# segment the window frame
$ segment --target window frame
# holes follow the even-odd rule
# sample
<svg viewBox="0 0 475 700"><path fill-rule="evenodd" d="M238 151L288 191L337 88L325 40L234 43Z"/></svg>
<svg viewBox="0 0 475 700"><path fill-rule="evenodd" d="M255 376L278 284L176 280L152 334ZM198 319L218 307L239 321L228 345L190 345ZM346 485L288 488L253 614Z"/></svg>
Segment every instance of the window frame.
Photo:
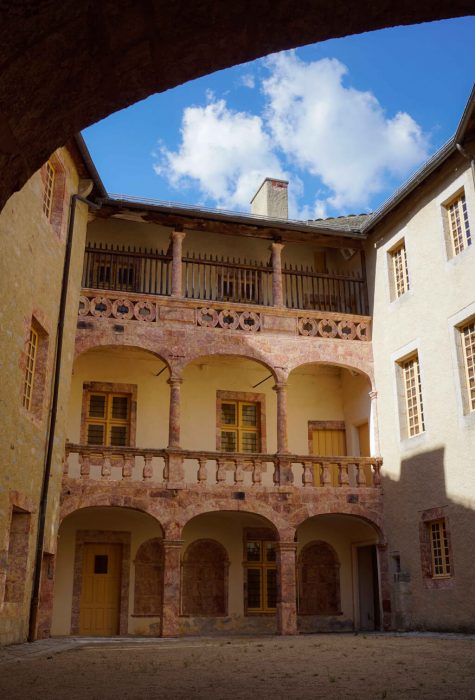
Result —
<svg viewBox="0 0 475 700"><path fill-rule="evenodd" d="M388 250L388 254L390 261L391 301L395 301L403 296L412 289L408 269L407 251L405 238L403 237L394 245ZM400 259L401 261L399 271L397 264ZM399 259L399 253L402 253L401 257ZM402 285L399 284L402 280Z"/></svg>
<svg viewBox="0 0 475 700"><path fill-rule="evenodd" d="M471 414L475 414L475 317L471 317L460 324L456 327L458 338L458 342L461 358L461 375L462 381L464 413ZM469 349L464 338L464 332L471 327L473 327L469 335L473 335L473 341L470 342L470 357L467 351Z"/></svg>
<svg viewBox="0 0 475 700"><path fill-rule="evenodd" d="M105 394L110 397L115 396L129 396L129 401L128 440L126 446L110 445L89 445L99 449L103 447L117 448L118 451L123 447L136 447L137 403L137 385L129 384L102 382L89 382L83 384L83 391L80 432L80 443L84 445L88 445L88 425L95 420L90 421L89 414L89 397L93 394Z"/></svg>
<svg viewBox="0 0 475 700"><path fill-rule="evenodd" d="M20 365L23 370L23 379L21 385L20 403L22 411L34 421L42 421L46 404L46 382L49 348L49 334L39 322L36 317L32 316L29 326L25 330L25 339L23 352Z"/></svg>
<svg viewBox="0 0 475 700"><path fill-rule="evenodd" d="M421 561L421 568L424 586L429 589L435 589L452 588L455 584L455 576L454 561L451 538L450 523L446 507L435 507L422 512L419 526L419 530ZM435 573L435 567L433 543L432 538L432 526L439 523L443 523L445 529L443 547L444 573Z"/></svg>
<svg viewBox="0 0 475 700"><path fill-rule="evenodd" d="M269 615L276 614L278 601L278 543L274 533L269 529L249 528L244 531L243 552L244 590L244 609L245 615ZM260 572L259 584L260 588L260 598L261 604L259 608L253 608L249 607L248 574L248 570L256 570ZM267 583L269 571L275 571L276 581L276 607L269 607L267 603ZM253 543L260 543L260 557L259 561L249 561L247 557L247 545ZM274 545L275 557L274 561L268 561L264 554L267 550L266 545L270 544Z"/></svg>
<svg viewBox="0 0 475 700"><path fill-rule="evenodd" d="M446 230L448 241L448 246L451 258L455 258L472 245L473 242L468 213L468 207L465 192L465 188L461 187L456 193L443 203L444 226ZM455 222L451 212L454 212L457 220ZM458 226L460 226L460 232L456 231Z"/></svg>
<svg viewBox="0 0 475 700"><path fill-rule="evenodd" d="M257 419L258 425L257 430L259 445L260 449L256 452L244 452L239 450L241 442L238 435L237 453L229 452L229 454L233 454L252 455L266 452L266 432L265 425L266 421L265 408L265 395L260 393L234 392L218 390L216 398L216 451L223 452L222 443L223 445L222 432L228 427L232 430L243 430L237 425L227 425L221 423L222 409L223 403L237 403L238 411L240 415L239 404L255 404L257 407Z"/></svg>
<svg viewBox="0 0 475 700"><path fill-rule="evenodd" d="M422 387L420 359L418 349L397 360L399 380L399 383L402 390L403 405L400 405L400 410L403 415L404 420L401 426L404 426L403 431L404 438L411 439L420 436L426 432L426 421L424 411L424 407ZM411 419L413 415L413 407L410 402L408 379L409 363L416 363L415 377L410 381L415 381L415 408L418 428L417 432L412 432L411 423Z"/></svg>
<svg viewBox="0 0 475 700"><path fill-rule="evenodd" d="M42 206L42 210L48 221L51 222L54 203L54 195L56 175L56 169L51 159L49 159L44 166L44 184Z"/></svg>

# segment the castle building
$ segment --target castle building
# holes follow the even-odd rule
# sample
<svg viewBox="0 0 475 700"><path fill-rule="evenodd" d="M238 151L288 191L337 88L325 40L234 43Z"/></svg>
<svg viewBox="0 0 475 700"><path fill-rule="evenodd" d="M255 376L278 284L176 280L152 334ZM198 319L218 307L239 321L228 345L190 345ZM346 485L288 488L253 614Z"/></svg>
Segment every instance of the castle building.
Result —
<svg viewBox="0 0 475 700"><path fill-rule="evenodd" d="M472 93L454 138L374 214L303 222L287 219L287 182L267 177L253 199L251 214L239 214L107 195L80 136L65 146L7 204L0 216L2 244L2 465L0 473L0 641L7 643L52 635L181 635L223 633L270 633L394 629L475 629L473 604L475 469L475 97Z"/></svg>

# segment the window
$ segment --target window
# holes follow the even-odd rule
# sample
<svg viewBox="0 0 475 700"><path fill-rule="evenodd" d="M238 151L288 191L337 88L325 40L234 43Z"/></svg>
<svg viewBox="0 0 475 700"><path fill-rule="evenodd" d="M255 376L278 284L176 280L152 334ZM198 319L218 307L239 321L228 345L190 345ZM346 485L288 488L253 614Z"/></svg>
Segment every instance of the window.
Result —
<svg viewBox="0 0 475 700"><path fill-rule="evenodd" d="M221 401L220 425L221 429L221 450L225 452L238 452L253 453L261 451L259 406L257 402L252 402L236 400L234 401Z"/></svg>
<svg viewBox="0 0 475 700"><path fill-rule="evenodd" d="M431 572L433 578L442 577L447 577L451 575L451 571L449 551L449 546L446 528L446 524L445 517L428 523L431 551Z"/></svg>
<svg viewBox="0 0 475 700"><path fill-rule="evenodd" d="M49 221L51 218L52 211L53 205L53 198L55 179L55 169L51 161L48 161L45 166L45 176L43 198L43 211Z"/></svg>
<svg viewBox="0 0 475 700"><path fill-rule="evenodd" d="M87 404L87 445L127 446L130 444L130 431L131 397L127 394L89 392Z"/></svg>
<svg viewBox="0 0 475 700"><path fill-rule="evenodd" d="M410 289L405 245L404 241L396 246L390 253L392 263L393 285L394 297L398 298Z"/></svg>
<svg viewBox="0 0 475 700"><path fill-rule="evenodd" d="M425 429L419 364L418 354L415 354L400 363L402 371L405 400L407 432L407 437L412 437L424 432Z"/></svg>
<svg viewBox="0 0 475 700"><path fill-rule="evenodd" d="M21 390L21 405L33 419L39 420L42 418L45 400L45 390L48 349L49 342L47 333L38 322L34 316L31 321L30 327L27 332L21 364L24 370L23 384Z"/></svg>
<svg viewBox="0 0 475 700"><path fill-rule="evenodd" d="M450 237L454 255L457 255L466 248L471 245L471 234L469 224L467 208L464 191L449 203L446 207Z"/></svg>
<svg viewBox="0 0 475 700"><path fill-rule="evenodd" d="M459 329L462 342L462 347L466 380L466 384L468 397L469 411L475 411L475 319L470 322Z"/></svg>
<svg viewBox="0 0 475 700"><path fill-rule="evenodd" d="M32 410L33 390L35 379L35 373L38 350L39 342L39 336L37 331L32 327L30 327L29 337L26 350L26 363L22 403L23 407L30 411Z"/></svg>
<svg viewBox="0 0 475 700"><path fill-rule="evenodd" d="M272 541L259 539L245 541L245 556L247 599L246 610L250 613L259 613L272 612L276 611L277 597L276 543Z"/></svg>
<svg viewBox="0 0 475 700"><path fill-rule="evenodd" d="M95 260L92 272L92 287L100 289L107 289L123 291L135 291L138 280L138 268L136 262L130 261L124 256L122 260L114 259L110 262L106 261Z"/></svg>
<svg viewBox="0 0 475 700"><path fill-rule="evenodd" d="M218 273L217 281L218 289L218 300L246 303L262 303L262 275L260 271L251 269L247 270L233 270L228 268L227 272Z"/></svg>

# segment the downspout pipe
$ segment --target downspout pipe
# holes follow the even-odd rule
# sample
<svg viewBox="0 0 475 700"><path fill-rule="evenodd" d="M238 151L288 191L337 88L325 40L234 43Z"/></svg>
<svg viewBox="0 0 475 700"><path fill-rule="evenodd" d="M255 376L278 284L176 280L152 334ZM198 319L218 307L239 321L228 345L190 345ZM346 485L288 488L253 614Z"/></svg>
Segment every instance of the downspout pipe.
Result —
<svg viewBox="0 0 475 700"><path fill-rule="evenodd" d="M470 162L474 186L475 188L475 157L466 151L466 150L460 143L456 143L456 147L457 149L464 158Z"/></svg>
<svg viewBox="0 0 475 700"><path fill-rule="evenodd" d="M71 198L62 280L59 311L58 316L52 386L52 396L48 427L46 450L38 514L35 558L30 606L28 642L35 641L38 612L45 527L49 487L56 429L60 380L61 372L64 325L69 286L69 279L76 209L77 201L81 202L93 209L99 209L102 205L91 201L79 194L74 194Z"/></svg>

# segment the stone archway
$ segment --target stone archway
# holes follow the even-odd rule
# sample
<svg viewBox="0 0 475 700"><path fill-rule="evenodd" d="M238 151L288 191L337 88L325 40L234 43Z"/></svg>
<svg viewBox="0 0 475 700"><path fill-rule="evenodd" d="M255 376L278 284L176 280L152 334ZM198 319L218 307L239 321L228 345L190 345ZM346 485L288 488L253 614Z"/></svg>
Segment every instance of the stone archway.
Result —
<svg viewBox="0 0 475 700"><path fill-rule="evenodd" d="M197 3L183 2L173 3L124 0L119 3L76 3L66 0L60 5L19 0L3 11L0 29L0 49L2 113L0 117L0 166L3 175L0 187L0 208L48 158L51 153L82 128L155 92L160 92L202 75L277 51L332 38L393 26L466 15L474 11L472 0L420 0L416 3L405 0L380 6L368 0L348 2L344 0L296 3L291 0L252 2L233 4L207 0Z"/></svg>

